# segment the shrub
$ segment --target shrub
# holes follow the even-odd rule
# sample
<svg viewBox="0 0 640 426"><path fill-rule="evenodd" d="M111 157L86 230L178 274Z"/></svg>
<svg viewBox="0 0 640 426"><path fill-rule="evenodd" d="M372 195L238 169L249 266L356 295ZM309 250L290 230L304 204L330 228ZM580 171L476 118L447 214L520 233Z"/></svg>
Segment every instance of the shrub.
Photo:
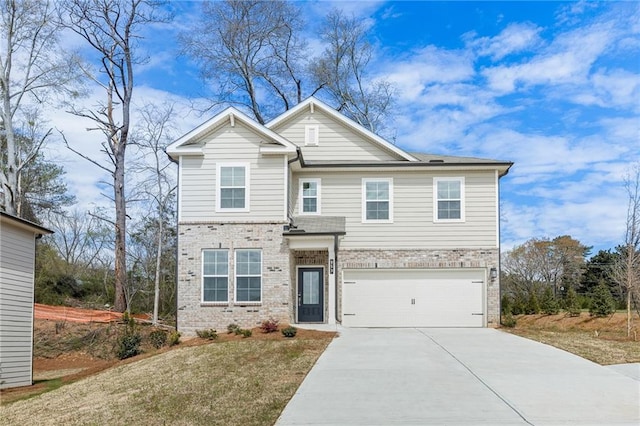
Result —
<svg viewBox="0 0 640 426"><path fill-rule="evenodd" d="M239 334L238 331L240 329L239 325L232 323L227 326L227 333L230 334Z"/></svg>
<svg viewBox="0 0 640 426"><path fill-rule="evenodd" d="M159 330L153 330L149 335L149 339L152 345L157 349L158 349L165 345L167 341L167 332L163 330L157 329Z"/></svg>
<svg viewBox="0 0 640 426"><path fill-rule="evenodd" d="M209 340L214 340L218 338L217 331L213 329L207 329L203 330L196 330L196 333L199 338L201 338Z"/></svg>
<svg viewBox="0 0 640 426"><path fill-rule="evenodd" d="M525 314L526 312L526 306L527 302L523 294L519 293L517 293L514 297L511 309L511 313L514 315L518 315Z"/></svg>
<svg viewBox="0 0 640 426"><path fill-rule="evenodd" d="M517 322L516 318L510 313L508 313L503 317L502 321L502 325L505 327L512 328L516 326Z"/></svg>
<svg viewBox="0 0 640 426"><path fill-rule="evenodd" d="M239 329L237 334L242 335L244 339L252 336L252 331L247 329Z"/></svg>
<svg viewBox="0 0 640 426"><path fill-rule="evenodd" d="M263 321L260 327L261 331L264 333L270 333L278 331L279 321L273 318L269 318L268 320Z"/></svg>
<svg viewBox="0 0 640 426"><path fill-rule="evenodd" d="M558 314L560 308L551 288L551 287L547 286L544 291L540 307L542 312L546 315L553 315Z"/></svg>
<svg viewBox="0 0 640 426"><path fill-rule="evenodd" d="M139 333L126 333L118 339L118 344L117 357L120 359L124 359L135 356L141 353L140 348L141 337Z"/></svg>
<svg viewBox="0 0 640 426"><path fill-rule="evenodd" d="M570 286L567 291L566 296L564 302L564 308L569 315L573 317L575 316L579 316L581 312L581 304L579 300L576 292L573 287Z"/></svg>
<svg viewBox="0 0 640 426"><path fill-rule="evenodd" d="M530 315L535 314L539 314L540 312L540 306L536 292L533 288L532 290L529 291L529 295L525 309L525 313Z"/></svg>
<svg viewBox="0 0 640 426"><path fill-rule="evenodd" d="M598 285L594 289L592 295L592 303L589 311L591 316L604 317L613 313L615 309L615 302L608 287L605 282L601 280Z"/></svg>
<svg viewBox="0 0 640 426"><path fill-rule="evenodd" d="M178 331L172 331L169 335L168 340L168 344L169 346L173 346L179 344L181 335Z"/></svg>
<svg viewBox="0 0 640 426"><path fill-rule="evenodd" d="M292 326L289 326L281 330L281 334L282 333L284 337L291 338L295 337L295 336L297 333L297 328L296 328Z"/></svg>
<svg viewBox="0 0 640 426"><path fill-rule="evenodd" d="M511 297L508 296L510 295L504 294L503 295L501 299L501 311L503 315L510 314L512 313L513 303Z"/></svg>

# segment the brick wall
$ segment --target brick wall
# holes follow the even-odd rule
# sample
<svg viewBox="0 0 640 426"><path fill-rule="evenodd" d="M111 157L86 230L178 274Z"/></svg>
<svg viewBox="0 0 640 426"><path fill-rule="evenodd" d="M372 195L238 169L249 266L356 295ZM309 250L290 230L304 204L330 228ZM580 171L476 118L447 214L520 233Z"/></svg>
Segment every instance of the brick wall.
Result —
<svg viewBox="0 0 640 426"><path fill-rule="evenodd" d="M283 223L224 224L220 223L183 223L178 225L178 288L177 292L178 308L177 314L178 330L186 336L195 335L195 330L213 328L224 332L228 324L235 323L244 328L253 328L272 316L284 323L292 322L293 309L290 302L291 288L290 253L286 242L282 236ZM260 304L235 303L234 249L262 249L262 300ZM229 303L202 303L202 249L229 249Z"/></svg>

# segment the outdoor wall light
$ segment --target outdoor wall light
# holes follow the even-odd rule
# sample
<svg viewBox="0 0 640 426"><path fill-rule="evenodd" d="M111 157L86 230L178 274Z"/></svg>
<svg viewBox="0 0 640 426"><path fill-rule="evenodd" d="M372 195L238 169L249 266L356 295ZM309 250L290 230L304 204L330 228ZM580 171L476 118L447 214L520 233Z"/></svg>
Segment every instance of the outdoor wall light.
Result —
<svg viewBox="0 0 640 426"><path fill-rule="evenodd" d="M492 281L496 280L498 275L497 273L497 269L494 267L493 266L490 270L490 278Z"/></svg>

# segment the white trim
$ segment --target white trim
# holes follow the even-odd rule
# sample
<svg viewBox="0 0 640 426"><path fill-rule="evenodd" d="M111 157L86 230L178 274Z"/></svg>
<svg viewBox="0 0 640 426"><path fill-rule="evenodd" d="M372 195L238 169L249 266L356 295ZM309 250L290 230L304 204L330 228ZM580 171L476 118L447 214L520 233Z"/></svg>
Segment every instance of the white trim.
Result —
<svg viewBox="0 0 640 426"><path fill-rule="evenodd" d="M201 276L200 274L201 283L200 287L201 293L200 302L202 305L217 306L223 305L224 306L228 306L230 301L229 293L231 288L230 283L230 278L229 274L230 270L229 266L229 254L230 250L227 248L221 248L217 249L209 248L202 248L200 261L201 265ZM204 301L204 280L205 276L204 271L204 251L217 251L226 252L227 256L227 301ZM213 275L207 275L210 277L223 277L220 275L215 276Z"/></svg>
<svg viewBox="0 0 640 426"><path fill-rule="evenodd" d="M495 174L495 198L496 206L495 210L496 218L496 247L500 249L500 207L499 202L500 204L499 189L499 173L496 169Z"/></svg>
<svg viewBox="0 0 640 426"><path fill-rule="evenodd" d="M233 120L233 126L239 122L263 136L267 139L295 151L296 146L285 138L266 127L260 124L240 111L233 107L229 107L176 140L166 148L166 153L173 158L188 154L195 155L202 155L202 148L198 147L188 146L217 128Z"/></svg>
<svg viewBox="0 0 640 426"><path fill-rule="evenodd" d="M296 324L300 324L299 317L299 301L298 294L299 288L299 268L322 268L322 281L323 285L322 288L323 310L322 308L323 317L321 323L327 323L327 317L330 316L330 312L328 312L327 305L327 300L330 295L325 298L325 289L329 284L325 279L326 269L326 265L296 265L296 270L295 274L296 278L295 283L295 308L296 316L295 320Z"/></svg>
<svg viewBox="0 0 640 426"><path fill-rule="evenodd" d="M416 162L419 160L403 150L389 142L352 120L342 114L321 101L313 97L310 97L305 100L274 119L265 125L267 128L272 129L295 115L306 108L316 108L326 113L339 122L347 126L356 132L361 134L376 144L398 155L404 159L409 161Z"/></svg>
<svg viewBox="0 0 640 426"><path fill-rule="evenodd" d="M183 176L183 163L182 165L183 160L182 156L178 158L178 164L177 199L177 220L179 224L182 219L182 209L183 203L182 198L183 190L182 192Z"/></svg>
<svg viewBox="0 0 640 426"><path fill-rule="evenodd" d="M299 187L298 202L298 215L321 215L321 178L299 178L299 182L298 187ZM310 182L316 183L316 206L317 208L315 212L303 212L303 183Z"/></svg>
<svg viewBox="0 0 640 426"><path fill-rule="evenodd" d="M288 214L290 198L289 188L290 184L289 173L288 163L288 159L285 155L283 158L284 168L284 195L283 199L284 209L283 221L288 222Z"/></svg>
<svg viewBox="0 0 640 426"><path fill-rule="evenodd" d="M465 222L466 218L465 217L465 177L433 177L433 223L460 223ZM460 219L442 219L438 218L438 182L451 182L454 181L460 183Z"/></svg>
<svg viewBox="0 0 640 426"><path fill-rule="evenodd" d="M239 212L250 212L250 162L232 162L226 163L216 163L216 213ZM221 169L224 167L244 167L245 171L245 208L221 208L221 189L220 185Z"/></svg>
<svg viewBox="0 0 640 426"><path fill-rule="evenodd" d="M238 248L234 250L234 296L233 300L235 305L261 305L263 301L264 278L263 267L264 263L263 258L263 250L260 248ZM237 295L238 287L238 274L237 261L238 257L237 253L240 251L256 251L260 253L260 301L238 301ZM255 275L243 275L243 277L255 277Z"/></svg>
<svg viewBox="0 0 640 426"><path fill-rule="evenodd" d="M316 125L305 125L305 146L319 146L319 127L316 123Z"/></svg>
<svg viewBox="0 0 640 426"><path fill-rule="evenodd" d="M393 223L393 182L393 178L362 178L362 202L361 206L362 212L362 223ZM367 209L366 188L366 184L372 182L387 182L389 186L389 196L388 200L389 208L389 215L388 219L375 220L373 219L367 219L366 215Z"/></svg>

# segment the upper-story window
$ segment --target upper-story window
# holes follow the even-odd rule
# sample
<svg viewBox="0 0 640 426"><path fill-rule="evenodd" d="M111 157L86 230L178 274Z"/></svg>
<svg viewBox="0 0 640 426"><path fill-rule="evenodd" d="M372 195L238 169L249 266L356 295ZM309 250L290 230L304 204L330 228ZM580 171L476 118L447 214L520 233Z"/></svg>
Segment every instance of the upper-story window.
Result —
<svg viewBox="0 0 640 426"><path fill-rule="evenodd" d="M453 177L451 178L434 178L434 221L439 222L461 222L465 220L464 203L464 178L460 177Z"/></svg>
<svg viewBox="0 0 640 426"><path fill-rule="evenodd" d="M233 211L237 212L244 211L249 211L249 164L245 163L224 163L217 165L217 201L216 210L220 212L229 211Z"/></svg>
<svg viewBox="0 0 640 426"><path fill-rule="evenodd" d="M299 184L300 188L299 207L299 214L321 214L320 201L320 195L321 183L320 179L300 179Z"/></svg>
<svg viewBox="0 0 640 426"><path fill-rule="evenodd" d="M363 194L362 207L363 213L362 222L393 222L393 180L389 178L381 179L362 179Z"/></svg>
<svg viewBox="0 0 640 426"><path fill-rule="evenodd" d="M306 125L305 128L305 145L308 146L317 146L319 143L319 129L318 125Z"/></svg>

